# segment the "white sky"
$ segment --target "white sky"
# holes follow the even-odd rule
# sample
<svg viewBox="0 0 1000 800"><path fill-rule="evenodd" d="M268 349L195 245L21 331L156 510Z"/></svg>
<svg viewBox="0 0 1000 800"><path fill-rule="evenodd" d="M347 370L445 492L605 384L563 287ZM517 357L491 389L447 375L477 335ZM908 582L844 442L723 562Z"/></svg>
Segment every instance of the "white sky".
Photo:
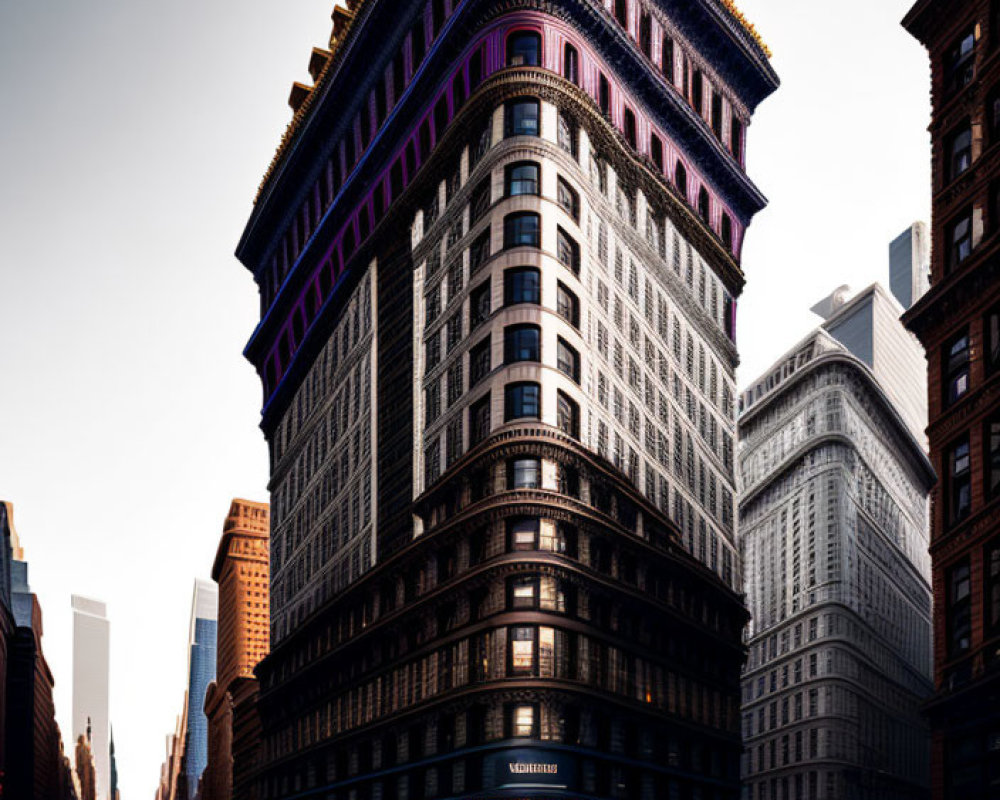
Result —
<svg viewBox="0 0 1000 800"><path fill-rule="evenodd" d="M333 1L195 0L3 0L0 14L0 497L11 501L45 619L44 650L55 675L57 714L69 746L71 689L71 592L106 600L112 627L112 709L123 798L150 798L184 689L188 614L193 578L208 576L231 496L266 499L266 448L258 428L260 385L240 353L258 317L254 281L232 256L259 182L290 116L285 102L292 80L306 80L310 47L327 43ZM740 304L741 386L817 324L807 307L842 282L860 288L877 279L887 282L888 241L915 219L927 219L929 203L928 69L925 51L898 26L911 0L846 0L834 5L788 0L740 0L771 47L783 87L762 105L748 134L749 171L771 203L750 228L743 257L749 284Z"/></svg>

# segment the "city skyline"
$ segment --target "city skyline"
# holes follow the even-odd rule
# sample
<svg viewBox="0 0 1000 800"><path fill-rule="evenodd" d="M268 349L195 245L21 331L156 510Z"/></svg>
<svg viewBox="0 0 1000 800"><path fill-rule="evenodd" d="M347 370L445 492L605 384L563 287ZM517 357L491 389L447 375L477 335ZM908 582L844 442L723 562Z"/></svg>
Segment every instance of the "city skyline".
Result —
<svg viewBox="0 0 1000 800"><path fill-rule="evenodd" d="M179 630L178 618L183 625L185 593L191 576L208 575L216 542L217 505L220 498L237 495L264 499L264 474L266 469L266 455L260 434L256 431L256 398L260 397L250 368L244 365L238 354L257 304L230 254L247 207L246 199L253 195L253 189L262 170L276 145L289 114L281 105L292 80L303 80L307 53L311 45L321 45L331 6L327 3L317 3L307 12L302 12L301 26L283 53L287 60L260 70L262 88L252 91L247 87L244 102L259 104L262 119L266 119L255 132L253 153L243 152L236 159L241 185L228 192L225 198L214 197L207 211L218 212L229 219L226 234L213 239L212 260L201 266L210 266L218 282L214 284L213 303L224 304L226 316L241 304L246 309L242 319L232 320L231 330L228 327L224 342L216 342L199 353L199 348L205 346L197 330L214 330L217 311L207 303L203 307L181 305L169 316L152 319L165 330L171 331L171 336L166 337L171 348L180 345L179 350L186 354L184 362L172 361L165 343L152 348L152 360L162 359L172 367L168 374L171 380L164 381L158 370L144 373L134 369L122 369L115 360L87 361L95 356L74 350L75 364L61 364L69 368L70 385L87 386L91 369L106 381L96 397L103 397L103 392L122 392L126 397L130 388L138 389L139 397L149 403L163 392L173 402L165 406L187 423L193 431L201 432L207 441L223 446L223 437L214 437L208 428L216 427L219 419L204 420L192 410L195 399L201 399L209 389L184 393L185 374L181 368L191 368L205 386L217 389L221 397L229 393L241 400L231 406L240 409L240 416L231 421L231 442L251 442L241 447L241 455L220 464L219 456L201 450L190 443L195 436L186 432L180 439L185 445L165 449L170 456L165 462L176 465L188 465L201 458L205 474L223 475L222 484L198 487L197 483L182 483L176 479L162 476L154 482L170 488L166 493L158 491L156 494L138 490L131 502L122 502L120 497L107 489L87 493L105 503L122 503L121 515L104 517L113 521L84 529L91 541L101 541L102 532L118 526L119 531L108 535L114 544L106 548L115 554L114 565L123 572L131 562L139 560L154 542L165 541L179 525L199 533L182 532L179 540L184 543L183 574L166 568L163 572L173 574L172 584L167 582L167 575L155 576L149 594L170 598L175 611L159 619L172 623L161 634L165 679L172 683L165 692L167 706L153 719L152 708L148 716L151 718L136 729L134 720L122 719L117 726L124 734L119 745L119 764L125 796L140 793L155 782L156 764L162 758L162 733L170 728L174 710L176 690L183 685L177 670L176 644L181 639L170 632ZM778 173L762 163L769 146L766 128L772 107L792 101L785 98L800 96L796 94L798 81L808 72L804 66L800 71L783 61L795 55L805 58L799 51L800 41L809 37L789 35L768 19L778 6L794 18L792 4L745 2L740 6L755 23L776 53L774 63L785 84L772 99L764 104L751 130L749 151L750 171L757 176L764 192L771 200L771 211L765 212L751 228L744 259L749 288L743 297L739 328L741 350L744 358L740 389L743 381L750 377L752 364L761 367L772 361L788 344L783 332L762 336L767 345L756 345L758 333L747 329L747 320L760 319L766 316L766 309L772 308L773 298L765 300L769 291L775 293L769 274L774 252L781 253L780 259L789 263L784 277L787 279L796 265L801 269L809 260L794 254L809 252L809 249L789 243L778 250L777 239L785 229L794 232L794 237L804 237L817 250L815 261L826 265L827 269L813 269L818 275L799 281L804 285L798 288L808 299L818 296L815 286L828 291L829 275L843 276L857 286L867 285L881 270L885 258L877 258L885 249L887 240L915 218L926 218L925 201L917 204L925 207L894 211L876 234L870 234L878 243L875 249L867 248L876 255L870 259L874 266L867 271L854 266L852 270L832 270L831 260L838 255L846 259L850 250L818 246L825 236L836 238L836 229L829 231L826 227L788 224L786 229L776 224L779 233L771 234L768 226L775 215L789 211L789 206L801 202L791 191L780 194L774 190L779 185ZM104 584L109 576L87 578L76 568L69 574L61 571L56 563L56 549L72 553L76 552L68 538L65 542L56 536L56 529L45 521L59 519L41 505L47 495L40 487L19 492L18 487L26 487L29 484L12 470L8 479L7 464L0 465L0 480L9 479L4 485L5 497L15 502L19 510L19 526L33 555L32 583L47 610L47 655L56 675L57 711L60 719L65 719L69 708L65 692L68 680L64 654L67 649L61 640L68 626L58 623L59 608L68 604L60 600L68 591L54 589L58 583L72 591L92 594L107 598L111 617L115 621L116 631L137 631L137 617L143 616L145 609L133 609L127 599L132 594L141 594L144 583L149 583L148 575L142 581L131 579L104 592ZM114 415L126 423L120 439L112 441L112 452L107 454L107 471L121 480L127 474L115 463L154 455L165 443L159 436L153 436L142 424L143 415L132 416L131 409L110 402ZM131 286L131 273L123 270L128 263L131 269L144 262L141 258L126 258L126 253L131 251L121 246L121 252L112 251L109 263L115 266L110 272L97 271L101 280L96 288L149 314L150 291L159 287L141 282ZM907 83L915 87L914 94L926 101L926 89L921 79L926 73L926 60L917 43L908 41L897 25L907 4L899 3L892 13L867 9L868 18L877 16L882 21L879 29L884 35L905 41L909 62ZM139 256L147 242L155 243L173 256L159 263L163 270L193 255L189 249L179 249L172 242L171 228L149 230L140 241L129 243ZM3 441L14 441L17 455L24 455L32 484L51 487L70 482L70 476L75 474L79 480L83 473L58 473L52 479L42 465L31 460L12 432L4 429ZM927 152L925 138L906 133L917 141L908 167L916 174L912 184L920 189L909 196L919 198L927 197L926 180ZM119 661L113 656L112 674L120 676L111 690L115 698L111 703L127 708L129 703L116 693L124 694L129 689L123 676L136 673L131 659L137 659L139 654L130 654ZM23 384L31 387L30 395L38 397L39 385L34 382L33 373L25 364L18 363L31 357L5 353L5 359L10 355L11 362L4 361L5 373L22 379ZM108 331L96 341L115 348L112 352L126 357L132 349L128 337ZM5 313L3 325L11 325L11 333L32 333L35 329L27 323L28 318ZM12 399L12 409L3 406L0 424L8 425L24 416L24 408ZM185 334L170 326L178 323L185 313L194 315L201 327ZM101 452L101 443L94 441L88 444L85 438L74 440L64 437L60 441L73 442L73 450ZM82 310L60 297L60 309L82 323ZM143 756L142 768L131 754L142 738L141 750L153 753L154 757ZM155 202L164 185L154 183L143 196ZM257 42L270 48L272 29L260 31ZM786 319L784 325L800 324L803 332L808 329L807 317L790 315L797 323ZM189 218L187 230L204 235L201 222ZM129 320L127 330L137 330L139 335L150 335L137 324L141 317ZM83 396L74 399L82 404L79 414L104 410L91 408ZM912 130L922 131L926 123L926 114L922 117L917 113L917 125L906 123ZM1 195L5 209L15 209L14 198L10 194ZM43 452L59 452L59 442L46 441ZM225 379L214 383L209 373L217 369L225 373ZM11 270L21 269L20 260L5 268L4 281L7 282ZM129 186L121 183L109 185L109 191L120 193ZM164 520L171 519L170 526L158 528L155 522L158 513ZM127 285L119 294L111 289L119 279ZM13 239L19 247L14 252L27 256L30 250L21 249L21 238ZM99 227L113 243L117 231ZM204 107L198 109L203 123L212 110ZM35 208L39 198L28 192L29 207ZM13 95L5 78L4 103ZM854 192L845 191L843 207L848 208L847 197L857 199ZM786 303L793 308L805 308L806 304L790 300ZM17 152L10 141L4 140L6 153ZM198 125L199 139L210 136L202 125ZM190 286L190 280L205 276L192 272L183 288ZM14 290L33 289L14 280ZM91 251L91 258L98 264L101 250ZM58 275L70 278L69 266L52 265L67 270ZM177 92L176 102L195 91ZM231 145L232 141L212 142L214 147ZM192 337L179 343L171 337L181 335ZM802 138L815 143L816 136L801 134ZM904 73L905 70L894 61L891 68ZM154 207L163 215L167 210L154 202ZM82 231L69 228L67 232L82 236ZM134 443L135 451L125 448L130 439ZM167 292L166 296L177 299L183 295ZM3 71L9 77L11 69L6 63ZM82 530L79 524L62 528ZM66 168L61 170L63 176L74 173ZM143 351L135 346L134 359ZM125 637L116 638L115 649ZM97 123L92 118L90 132ZM31 297L39 292L36 287L30 294ZM66 560L85 563L78 558ZM234 301L235 296L243 297L242 301ZM134 65L138 68L143 65L137 60ZM838 227L843 230L848 226L844 223ZM172 670L165 665L174 662ZM286 18L290 11L281 11ZM239 481L250 485L235 485ZM112 713L117 722L120 716ZM216 452L227 452L224 447ZM852 213L862 215L859 209ZM139 378L137 385L132 376ZM27 257L22 262L31 263ZM872 202L863 198L860 202Z"/></svg>

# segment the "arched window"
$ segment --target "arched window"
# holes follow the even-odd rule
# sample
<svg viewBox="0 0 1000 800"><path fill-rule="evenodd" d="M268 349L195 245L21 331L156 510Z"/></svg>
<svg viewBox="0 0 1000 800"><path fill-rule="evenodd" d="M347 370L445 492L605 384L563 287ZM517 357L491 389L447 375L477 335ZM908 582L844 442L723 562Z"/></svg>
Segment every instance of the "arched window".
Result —
<svg viewBox="0 0 1000 800"><path fill-rule="evenodd" d="M540 247L540 221L538 213L528 212L519 212L507 215L504 219L504 248L506 249L523 246Z"/></svg>
<svg viewBox="0 0 1000 800"><path fill-rule="evenodd" d="M678 160L675 167L674 180L675 185L685 198L687 197L687 176L686 169L681 161Z"/></svg>
<svg viewBox="0 0 1000 800"><path fill-rule="evenodd" d="M704 221L708 222L710 210L708 193L704 186L699 189L697 208L699 214Z"/></svg>
<svg viewBox="0 0 1000 800"><path fill-rule="evenodd" d="M505 126L506 136L528 135L533 136L538 136L540 131L539 122L540 115L539 102L536 98L523 98L506 103L505 111Z"/></svg>
<svg viewBox="0 0 1000 800"><path fill-rule="evenodd" d="M564 47L563 70L563 74L565 78L575 84L579 84L579 55L577 50L573 45L566 43Z"/></svg>
<svg viewBox="0 0 1000 800"><path fill-rule="evenodd" d="M606 77L602 73L599 76L599 98L598 98L600 110L606 115L610 113L610 85Z"/></svg>
<svg viewBox="0 0 1000 800"><path fill-rule="evenodd" d="M727 250L733 251L733 239L732 224L730 216L727 213L723 212L721 219L720 232L721 238Z"/></svg>
<svg viewBox="0 0 1000 800"><path fill-rule="evenodd" d="M636 148L636 121L635 116L631 109L625 107L623 119L624 135L631 147Z"/></svg>
<svg viewBox="0 0 1000 800"><path fill-rule="evenodd" d="M512 32L507 39L507 66L539 66L541 62L541 35L535 31L522 31Z"/></svg>

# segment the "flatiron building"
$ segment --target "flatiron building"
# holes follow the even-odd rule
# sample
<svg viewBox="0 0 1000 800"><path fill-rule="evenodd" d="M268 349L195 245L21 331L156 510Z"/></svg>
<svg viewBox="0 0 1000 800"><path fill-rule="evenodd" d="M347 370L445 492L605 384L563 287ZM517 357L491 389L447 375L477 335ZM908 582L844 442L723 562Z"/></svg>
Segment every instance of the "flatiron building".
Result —
<svg viewBox="0 0 1000 800"><path fill-rule="evenodd" d="M258 667L263 734L262 797L368 798L523 797L732 798L738 796L742 578L734 537L735 312L744 280L739 262L748 223L766 201L744 171L747 130L754 108L778 86L765 46L729 1L369 2L335 8L330 48L312 51L312 85L295 84L289 99L295 115L261 187L237 253L260 288L261 319L245 350L263 382L263 428L271 464L271 650Z"/></svg>

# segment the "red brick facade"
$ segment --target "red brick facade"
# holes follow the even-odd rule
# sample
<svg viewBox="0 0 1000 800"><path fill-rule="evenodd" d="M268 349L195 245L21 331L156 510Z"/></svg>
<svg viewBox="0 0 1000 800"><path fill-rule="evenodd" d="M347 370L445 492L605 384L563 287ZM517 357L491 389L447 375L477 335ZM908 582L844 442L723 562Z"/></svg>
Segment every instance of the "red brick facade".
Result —
<svg viewBox="0 0 1000 800"><path fill-rule="evenodd" d="M907 15L903 25L930 50L932 87L932 289L903 319L925 346L928 363L930 457L940 479L933 495L931 552L933 569L936 696L928 706L933 728L933 797L1000 797L1000 490L1000 290L1000 4L990 0L920 0Z"/></svg>
<svg viewBox="0 0 1000 800"><path fill-rule="evenodd" d="M260 728L256 710L257 683L252 670L269 650L269 505L237 499L233 501L225 523L211 577L219 584L216 682L210 685L204 705L209 722L209 761L202 778L202 800L229 800L233 797L246 798L247 775L253 776L256 765Z"/></svg>

